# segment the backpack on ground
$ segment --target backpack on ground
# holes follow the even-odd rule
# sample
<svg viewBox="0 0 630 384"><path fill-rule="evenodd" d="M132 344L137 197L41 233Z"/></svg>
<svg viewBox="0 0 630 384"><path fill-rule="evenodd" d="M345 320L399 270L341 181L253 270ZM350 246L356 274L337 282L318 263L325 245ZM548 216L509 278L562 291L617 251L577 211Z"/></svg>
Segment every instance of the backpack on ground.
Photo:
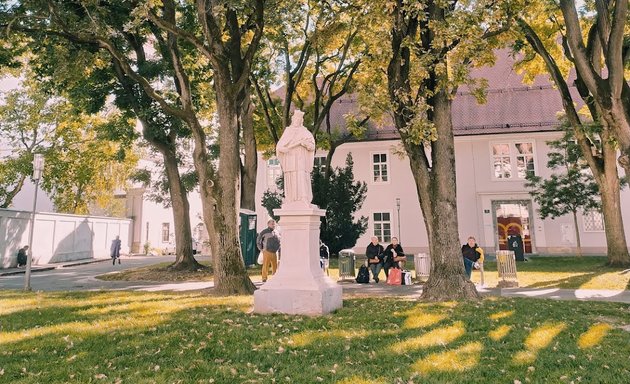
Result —
<svg viewBox="0 0 630 384"><path fill-rule="evenodd" d="M369 283L370 277L369 270L367 266L362 264L359 268L355 281L356 280L357 283L365 284Z"/></svg>

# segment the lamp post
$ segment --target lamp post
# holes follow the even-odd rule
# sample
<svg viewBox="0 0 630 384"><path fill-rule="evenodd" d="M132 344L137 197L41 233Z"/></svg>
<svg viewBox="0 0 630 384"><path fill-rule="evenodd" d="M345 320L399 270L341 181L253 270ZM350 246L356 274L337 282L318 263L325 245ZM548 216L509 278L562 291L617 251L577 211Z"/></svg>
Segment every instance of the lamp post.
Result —
<svg viewBox="0 0 630 384"><path fill-rule="evenodd" d="M44 166L44 158L42 154L35 154L33 162L33 173L32 177L35 182L35 188L32 212L29 225L30 228L29 233L27 261L25 276L24 291L31 291L30 280L32 261L32 247L35 216L39 183Z"/></svg>
<svg viewBox="0 0 630 384"><path fill-rule="evenodd" d="M402 243L401 233L400 218L400 212L401 200L400 198L396 198L397 215L398 225L398 237L399 243L403 244Z"/></svg>

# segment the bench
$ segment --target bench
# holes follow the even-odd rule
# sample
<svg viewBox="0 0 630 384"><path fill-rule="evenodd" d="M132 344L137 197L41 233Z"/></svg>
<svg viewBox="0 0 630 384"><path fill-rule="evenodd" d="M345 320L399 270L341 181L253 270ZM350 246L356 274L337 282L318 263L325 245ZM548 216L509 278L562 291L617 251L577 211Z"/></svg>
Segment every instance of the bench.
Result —
<svg viewBox="0 0 630 384"><path fill-rule="evenodd" d="M496 254L498 277L499 275L499 281L496 287L505 288L511 288L518 287L518 283L514 251L504 250L499 250Z"/></svg>

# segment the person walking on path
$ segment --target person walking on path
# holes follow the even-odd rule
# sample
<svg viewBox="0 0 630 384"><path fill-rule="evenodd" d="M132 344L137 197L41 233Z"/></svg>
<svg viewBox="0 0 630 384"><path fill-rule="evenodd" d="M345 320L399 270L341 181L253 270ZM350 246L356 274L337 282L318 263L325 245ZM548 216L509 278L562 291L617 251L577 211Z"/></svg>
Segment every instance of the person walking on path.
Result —
<svg viewBox="0 0 630 384"><path fill-rule="evenodd" d="M120 257L121 243L121 239L120 241L119 236L116 236L116 237L112 242L110 249L110 255L112 259L112 264L114 265L115 264L117 259L118 259L118 263L121 264Z"/></svg>
<svg viewBox="0 0 630 384"><path fill-rule="evenodd" d="M271 265L272 275L276 273L277 267L277 253L280 248L280 239L275 229L276 225L276 221L272 219L268 221L268 227L261 231L257 238L257 248L263 253L262 274L262 281L267 282L269 268Z"/></svg>
<svg viewBox="0 0 630 384"><path fill-rule="evenodd" d="M17 267L20 268L26 266L28 258L27 257L27 252L30 246L26 245L24 247L18 250L17 257Z"/></svg>
<svg viewBox="0 0 630 384"><path fill-rule="evenodd" d="M470 280L473 268L475 264L479 262L483 262L484 257L484 253L481 247L477 245L475 237L469 236L467 243L462 246L462 253L466 274L469 280Z"/></svg>

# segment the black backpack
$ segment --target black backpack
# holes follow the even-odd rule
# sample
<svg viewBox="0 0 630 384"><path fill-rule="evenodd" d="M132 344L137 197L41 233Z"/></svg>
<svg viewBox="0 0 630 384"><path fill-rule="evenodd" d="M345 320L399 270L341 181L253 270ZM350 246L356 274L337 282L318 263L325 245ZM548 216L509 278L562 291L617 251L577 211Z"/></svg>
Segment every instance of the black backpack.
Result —
<svg viewBox="0 0 630 384"><path fill-rule="evenodd" d="M365 284L369 283L370 276L368 267L365 265L361 265L359 268L355 281L356 280L357 283Z"/></svg>

